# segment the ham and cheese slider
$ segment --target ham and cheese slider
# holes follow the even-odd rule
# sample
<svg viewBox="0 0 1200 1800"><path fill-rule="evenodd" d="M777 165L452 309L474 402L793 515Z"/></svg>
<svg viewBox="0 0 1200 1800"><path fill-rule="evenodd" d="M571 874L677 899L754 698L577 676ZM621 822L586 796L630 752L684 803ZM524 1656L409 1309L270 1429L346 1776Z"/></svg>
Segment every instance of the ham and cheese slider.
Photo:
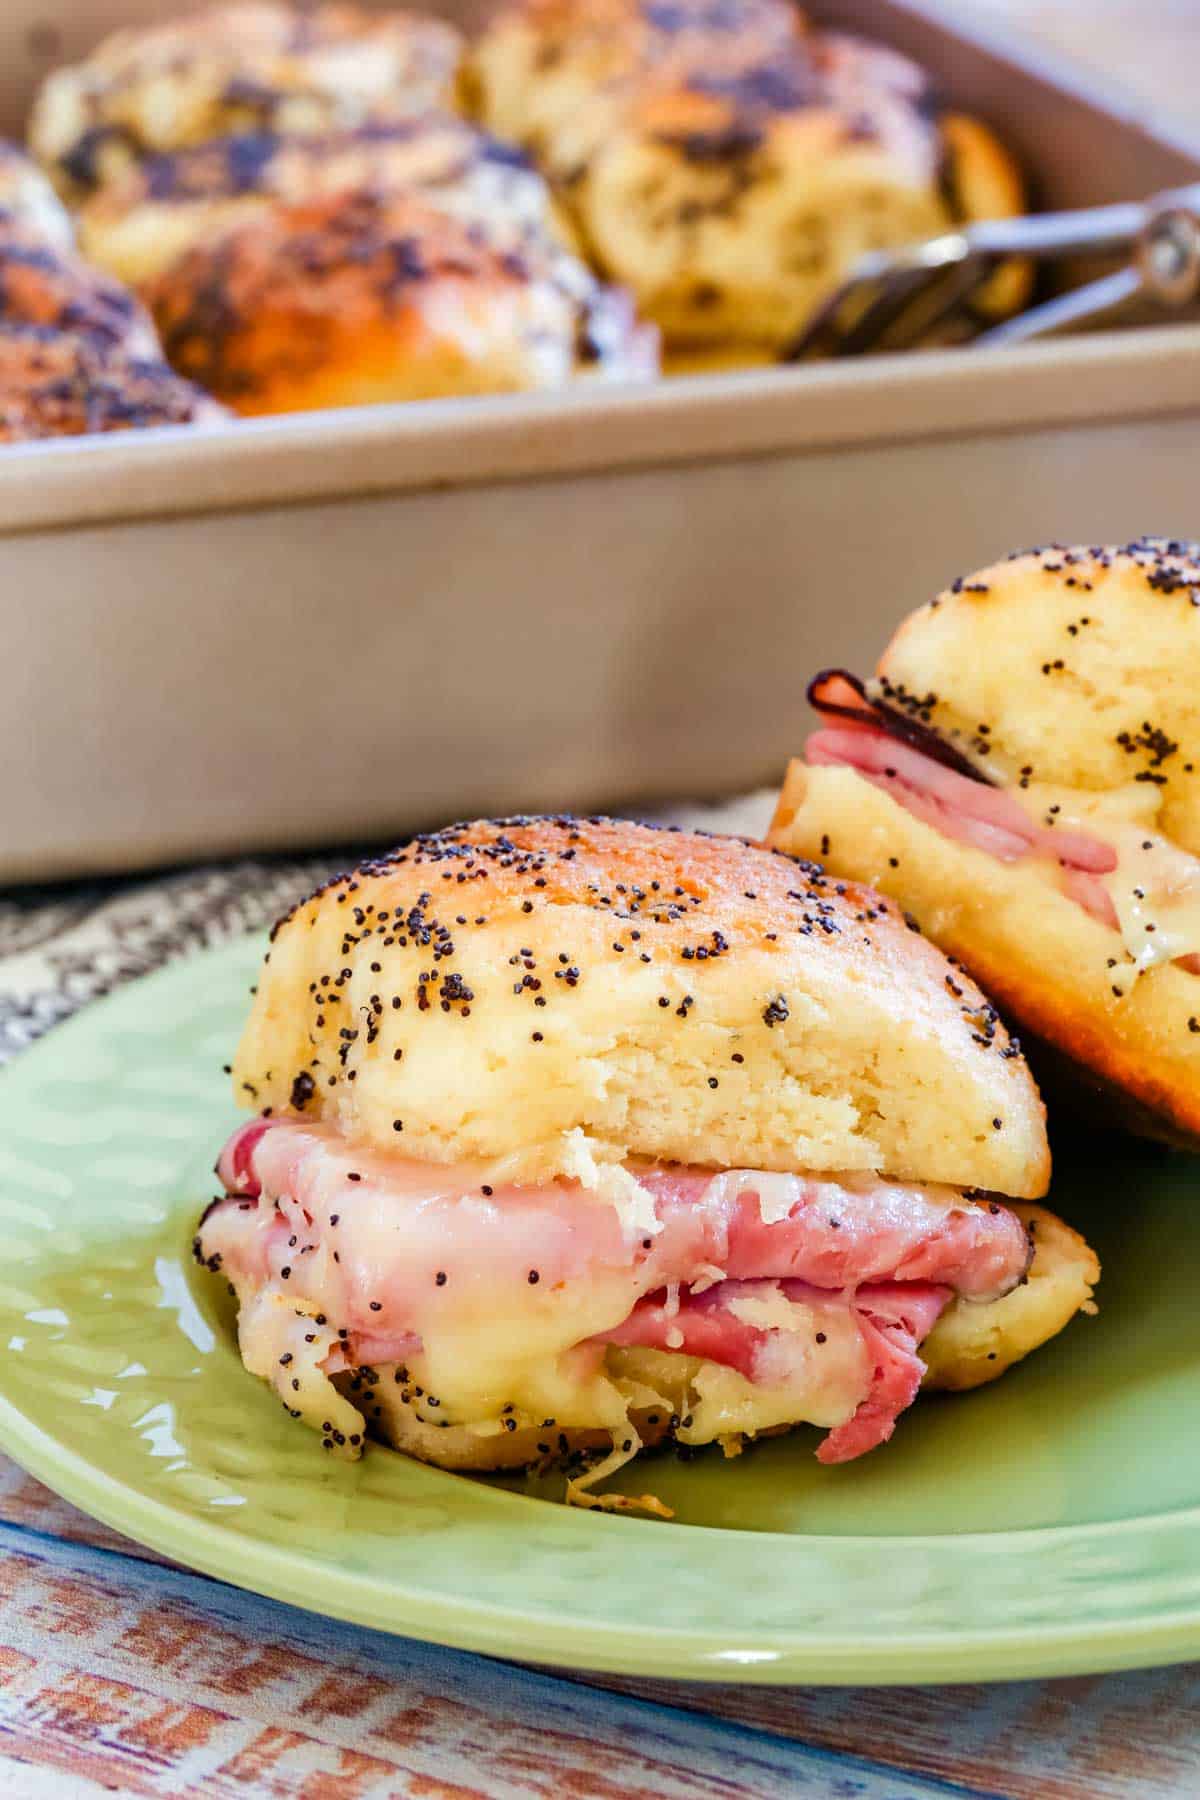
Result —
<svg viewBox="0 0 1200 1800"><path fill-rule="evenodd" d="M923 930L970 971L1039 1048L1046 1067L1136 1130L1176 1143L1200 1140L1200 549L1190 543L1144 538L1120 548L1048 548L1021 554L964 580L904 620L868 683L842 672L825 672L809 689L822 723L787 776L770 841L791 852L820 855L836 874L872 882L914 916Z"/></svg>
<svg viewBox="0 0 1200 1800"><path fill-rule="evenodd" d="M418 838L324 887L277 926L232 1072L237 1097L257 1115L232 1135L217 1163L222 1189L201 1220L195 1255L236 1290L242 1358L334 1455L357 1456L368 1432L441 1467L475 1470L561 1464L576 1502L655 1507L653 1499L593 1494L590 1486L662 1438L737 1451L747 1439L807 1422L823 1430L819 1459L837 1464L885 1443L930 1368L944 1387L987 1381L1087 1308L1098 1268L1085 1243L1049 1214L999 1198L1041 1196L1049 1174L1042 1105L1024 1063L985 998L881 898L764 847L603 819L489 820Z"/></svg>

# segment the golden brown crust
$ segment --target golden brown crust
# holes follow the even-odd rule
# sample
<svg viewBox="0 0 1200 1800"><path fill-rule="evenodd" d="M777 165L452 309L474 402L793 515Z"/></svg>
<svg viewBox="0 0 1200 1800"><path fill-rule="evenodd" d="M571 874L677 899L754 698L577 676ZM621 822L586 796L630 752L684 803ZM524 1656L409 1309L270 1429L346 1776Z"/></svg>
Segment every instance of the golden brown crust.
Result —
<svg viewBox="0 0 1200 1800"><path fill-rule="evenodd" d="M1079 963L1062 964L1040 954L1018 963L968 931L962 934L958 953L980 983L1029 1038L1042 1040L1042 1054L1030 1045L1040 1075L1049 1075L1048 1092L1073 1090L1072 1108L1091 1119L1181 1148L1200 1149L1200 1058L1191 1021L1200 1007L1200 987L1195 976L1173 969L1157 969L1152 1005L1145 1000L1123 1018L1103 1001L1115 998L1111 982L1095 980L1101 972L1094 957L1086 973ZM1102 928L1085 919L1091 937ZM1105 932L1105 952L1112 950L1111 935Z"/></svg>
<svg viewBox="0 0 1200 1800"><path fill-rule="evenodd" d="M383 195L362 189L295 206L275 206L264 216L235 224L188 250L144 290L170 361L242 415L557 385L604 358L643 373L644 342L627 311L622 317L580 268L573 288L560 253L549 254L534 240L514 249L492 244L481 224L452 217L414 194ZM612 351L596 341L596 328L609 334Z"/></svg>
<svg viewBox="0 0 1200 1800"><path fill-rule="evenodd" d="M893 1175L1037 1196L1049 1173L1042 1109L1025 1067L984 998L877 897L749 842L662 831L618 821L558 819L484 821L418 839L322 890L279 927L235 1064L235 1087L243 1103L334 1119L353 1138L428 1160L509 1159L532 1179L569 1171L594 1180L596 1166L643 1156L714 1166L811 1171L880 1168Z"/></svg>
<svg viewBox="0 0 1200 1800"><path fill-rule="evenodd" d="M54 71L36 99L30 127L30 145L67 196L78 199L124 173L146 154L199 143L230 132L263 130L306 133L356 125L365 119L425 111L451 100L461 36L448 23L416 13L370 11L353 5L329 4L303 10L265 0L248 0L245 4L217 5L183 18L117 32L102 42L83 63Z"/></svg>
<svg viewBox="0 0 1200 1800"><path fill-rule="evenodd" d="M925 931L972 974L1023 1037L1037 1036L1078 1069L1074 1085L1095 1119L1175 1142L1193 1142L1200 1134L1200 978L1174 965L1159 966L1135 981L1128 978L1121 939L1068 896L1040 862L1007 863L940 833L848 768L810 768L798 760L790 766L770 834L771 841L797 853L824 841L832 868L875 884L919 919ZM1104 1085L1122 1092L1130 1104L1118 1111Z"/></svg>
<svg viewBox="0 0 1200 1800"><path fill-rule="evenodd" d="M100 350L78 335L28 328L0 328L0 443L144 428L157 425L215 423L226 416L222 407L160 362L135 358L118 349Z"/></svg>

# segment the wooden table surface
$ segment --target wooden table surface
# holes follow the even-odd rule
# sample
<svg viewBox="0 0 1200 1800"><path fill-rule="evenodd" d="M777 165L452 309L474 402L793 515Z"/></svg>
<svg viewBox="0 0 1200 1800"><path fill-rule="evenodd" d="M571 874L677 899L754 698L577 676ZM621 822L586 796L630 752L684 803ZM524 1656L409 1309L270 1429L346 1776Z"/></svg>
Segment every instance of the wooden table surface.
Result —
<svg viewBox="0 0 1200 1800"><path fill-rule="evenodd" d="M339 1626L174 1568L92 1522L0 1457L0 1798L120 1794L328 1800L468 1800L472 1796L545 1796L547 1800L702 1800L742 1796L839 1796L846 1800L925 1800L948 1794L1026 1800L1195 1800L1200 1793L1200 1667L1120 1677L944 1689L781 1690L570 1679ZM973 0L1120 74L1156 102L1184 112L1200 85L1200 0Z"/></svg>

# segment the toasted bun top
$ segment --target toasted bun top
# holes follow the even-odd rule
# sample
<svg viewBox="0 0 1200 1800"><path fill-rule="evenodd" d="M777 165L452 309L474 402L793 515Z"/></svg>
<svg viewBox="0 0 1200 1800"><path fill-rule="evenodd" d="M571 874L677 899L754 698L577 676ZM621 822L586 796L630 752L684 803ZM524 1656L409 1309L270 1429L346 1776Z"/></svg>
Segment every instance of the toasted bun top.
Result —
<svg viewBox="0 0 1200 1800"><path fill-rule="evenodd" d="M222 407L160 361L131 356L121 349L101 349L80 335L37 327L0 327L0 443L180 424L216 423L228 417Z"/></svg>
<svg viewBox="0 0 1200 1800"><path fill-rule="evenodd" d="M984 767L1002 777L1105 793L1126 789L1142 803L1151 792L1159 799L1156 827L1187 850L1200 854L1200 545L1148 537L1122 547L1069 548L1054 546L1016 555L955 584L901 625L878 665L884 694L935 725ZM1137 816L1152 823L1144 803Z"/></svg>
<svg viewBox="0 0 1200 1800"><path fill-rule="evenodd" d="M517 1178L595 1174L595 1164L641 1156L709 1166L805 1171L879 1168L894 1176L1036 1195L1049 1171L1041 1103L1022 1059L981 993L878 896L748 841L693 835L616 821L562 817L477 822L419 838L327 885L278 925L234 1066L234 1088L243 1105L332 1119L352 1138L428 1160L500 1159Z"/></svg>

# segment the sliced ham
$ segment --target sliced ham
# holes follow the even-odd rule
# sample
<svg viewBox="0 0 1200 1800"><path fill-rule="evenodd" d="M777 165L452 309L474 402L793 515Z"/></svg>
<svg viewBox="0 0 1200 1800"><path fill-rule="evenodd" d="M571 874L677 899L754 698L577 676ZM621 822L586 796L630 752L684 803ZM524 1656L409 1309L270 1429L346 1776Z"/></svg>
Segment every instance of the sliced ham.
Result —
<svg viewBox="0 0 1200 1800"><path fill-rule="evenodd" d="M921 719L880 699L872 700L860 679L844 670L824 670L810 683L806 696L812 706L823 718L856 728L884 729L893 740L912 747L933 761L983 785L990 785L989 779L958 750Z"/></svg>
<svg viewBox="0 0 1200 1800"><path fill-rule="evenodd" d="M827 723L808 738L805 755L811 766L849 766L895 799L905 809L946 836L1011 863L1033 855L1053 859L1061 866L1063 892L1100 924L1119 933L1121 920L1108 889L1097 877L1114 872L1120 859L1112 845L1089 833L1037 826L1011 792L996 786L928 726L867 695L864 684L844 670L826 670L809 685L808 700ZM1174 959L1176 967L1200 976L1200 953L1190 953Z"/></svg>
<svg viewBox="0 0 1200 1800"><path fill-rule="evenodd" d="M861 1291L856 1302L860 1329L873 1360L872 1389L849 1420L829 1433L817 1451L818 1461L832 1465L853 1459L891 1439L898 1416L915 1400L925 1369L917 1353L950 1297L948 1290L925 1286L910 1288L890 1283Z"/></svg>
<svg viewBox="0 0 1200 1800"><path fill-rule="evenodd" d="M338 1336L326 1370L405 1362L451 1331L486 1334L497 1319L516 1332L546 1329L546 1308L562 1295L566 1336L558 1348L594 1368L605 1344L682 1350L736 1370L752 1382L780 1381L812 1344L787 1323L786 1308L802 1306L837 1317L844 1342L849 1316L864 1377L850 1407L820 1419L835 1426L820 1455L839 1462L885 1440L922 1378L918 1347L952 1294L990 1300L1010 1290L1026 1272L1030 1247L1022 1224L996 1200L969 1200L957 1190L861 1176L816 1178L632 1164L629 1169L653 1202L654 1227L631 1236L615 1203L568 1180L527 1187L489 1182L483 1166L434 1166L350 1145L333 1126L285 1119L247 1124L228 1141L217 1166L227 1192L202 1219L196 1254L233 1280L242 1299L269 1291L310 1310ZM784 1325L761 1311L763 1297L785 1307Z"/></svg>
<svg viewBox="0 0 1200 1800"><path fill-rule="evenodd" d="M817 1450L818 1460L828 1464L848 1461L889 1440L899 1415L914 1401L925 1371L917 1352L953 1294L950 1286L899 1282L866 1285L845 1294L831 1293L801 1282L730 1281L701 1295L682 1295L674 1305L662 1293L642 1299L620 1327L605 1335L603 1342L643 1348L674 1349L733 1368L749 1380L778 1380L777 1339L791 1335L754 1324L746 1301L764 1303L772 1292L805 1312L805 1337L795 1345L798 1356L819 1355L822 1343L832 1337L836 1316L850 1311L870 1359L868 1393L847 1420L830 1432Z"/></svg>
<svg viewBox="0 0 1200 1800"><path fill-rule="evenodd" d="M1030 855L1046 856L1068 867L1095 873L1111 872L1118 863L1113 847L1086 833L1037 826L1010 792L971 779L932 760L921 751L901 743L883 729L857 724L820 729L807 740L806 759L811 765L849 765L945 835L970 844L1004 861L1016 861Z"/></svg>

